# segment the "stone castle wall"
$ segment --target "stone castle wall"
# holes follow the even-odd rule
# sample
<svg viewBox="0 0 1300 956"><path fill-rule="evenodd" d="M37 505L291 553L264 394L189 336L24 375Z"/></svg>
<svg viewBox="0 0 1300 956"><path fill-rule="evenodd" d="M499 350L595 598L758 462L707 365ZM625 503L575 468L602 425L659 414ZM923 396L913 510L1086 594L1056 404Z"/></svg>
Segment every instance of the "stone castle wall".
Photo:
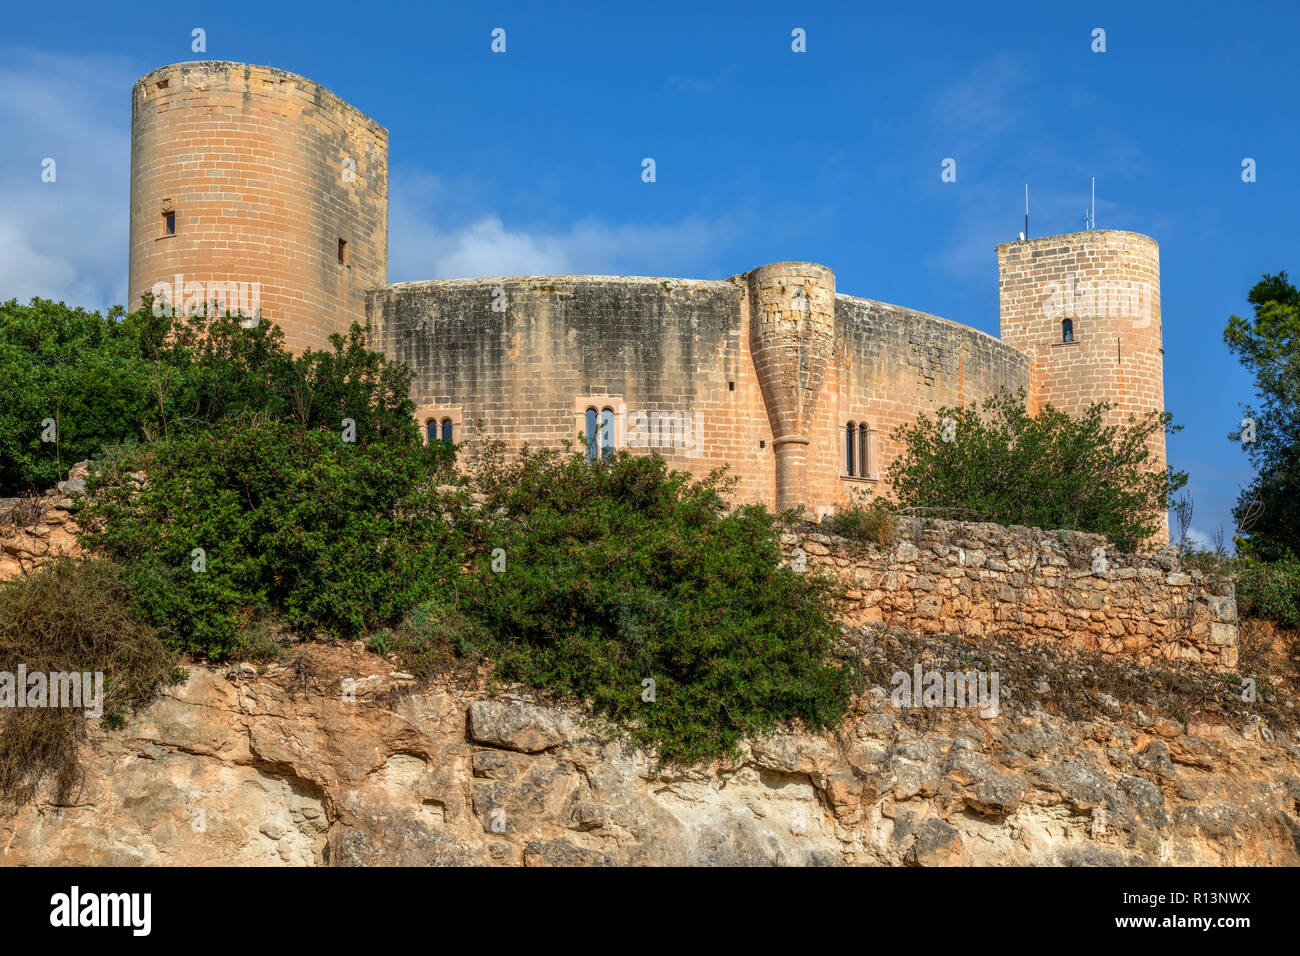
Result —
<svg viewBox="0 0 1300 956"><path fill-rule="evenodd" d="M589 404L617 411L616 446L628 445L627 420L634 413L691 416L690 447L652 446L674 467L700 475L726 463L739 480L736 497L777 506L777 430L788 407L789 435L801 439L801 491L788 502L826 511L847 501L854 490L883 490L882 475L899 450L891 436L895 426L914 420L917 412L982 399L1003 389L1029 388L1030 362L1023 354L974 329L912 310L837 294L833 299L834 323L813 347L773 317L761 333L750 326L754 308L751 275L718 281L587 276L492 278L391 284L370 293L371 346L410 365L416 372L413 394L422 421L452 419L455 440L498 439L515 448L525 443L555 447L585 430L583 411ZM871 474L864 479L845 475L844 430L850 420L873 428ZM780 301L803 284L781 272L769 296ZM770 341L768 365L752 360L755 342ZM816 308L817 276L808 303ZM806 386L819 375L815 396ZM768 315L783 311L769 302ZM833 275L825 279L833 295Z"/></svg>
<svg viewBox="0 0 1300 956"><path fill-rule="evenodd" d="M1130 656L1144 663L1167 660L1225 668L1237 665L1239 638L1234 582L1181 569L1177 550L1166 546L1152 555L1117 554L1100 535L987 524L938 521L919 531L912 518L902 520L904 535L890 546L855 543L808 528L783 536L783 546L793 561L801 556L809 571L825 569L841 583L843 605L851 624L876 622L924 633L949 633L978 638L999 635L1056 642L1067 648Z"/></svg>
<svg viewBox="0 0 1300 956"><path fill-rule="evenodd" d="M843 503L854 488L882 493L888 490L884 475L903 449L893 436L897 427L914 422L918 414L980 401L1000 392L1031 389L1031 362L1023 353L984 333L952 321L902 307L839 294L836 301L837 355L828 376L824 401L826 417L819 438L833 453L818 457L814 480L816 487L839 486L832 500ZM849 421L868 424L873 434L868 480L845 478L844 427Z"/></svg>
<svg viewBox="0 0 1300 956"><path fill-rule="evenodd" d="M423 418L454 420L456 441L498 439L516 449L526 443L555 447L585 431L585 408L611 408L616 414L615 445L625 445L627 422L633 413L692 416L688 437L693 447L663 445L663 418L648 450L660 452L673 467L701 474L727 460L740 480L738 496L770 502L775 477L770 428L751 360L742 286L736 282L564 276L457 280L393 284L373 292L368 306L372 346L416 370L412 393ZM503 312L493 309L497 288L504 295ZM703 429L702 444L694 447L697 426Z"/></svg>
<svg viewBox="0 0 1300 956"><path fill-rule="evenodd" d="M226 62L194 62L167 66L141 77L133 89L129 296L132 309L159 283L201 286L175 291L169 300L182 309L191 297L205 302L212 283L257 283L263 317L281 326L290 349L328 348L328 335L364 318L365 289L387 281L387 130L313 81L273 68ZM165 235L165 212L174 214L175 235ZM339 241L347 242L341 263Z"/></svg>

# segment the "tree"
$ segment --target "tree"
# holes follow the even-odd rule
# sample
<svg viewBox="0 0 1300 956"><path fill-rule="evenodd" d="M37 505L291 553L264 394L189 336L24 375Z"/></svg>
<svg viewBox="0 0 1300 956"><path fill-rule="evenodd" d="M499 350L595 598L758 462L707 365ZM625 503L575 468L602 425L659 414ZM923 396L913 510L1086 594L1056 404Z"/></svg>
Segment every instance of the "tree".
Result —
<svg viewBox="0 0 1300 956"><path fill-rule="evenodd" d="M169 440L249 413L310 429L342 430L344 418L354 421L357 444L375 441L417 444L420 438L409 393L412 370L367 349L364 330L354 322L346 335L331 335L331 349L294 356L285 349L281 329L265 320L245 329L238 316L196 314L185 317L154 314L149 296L140 310L126 315L119 306L104 315L37 298L25 306L13 300L0 304L0 496L40 491L61 479L71 463L99 455L104 447L134 440Z"/></svg>
<svg viewBox="0 0 1300 956"><path fill-rule="evenodd" d="M1241 443L1257 474L1241 492L1232 513L1238 524L1237 547L1243 554L1269 561L1300 554L1300 362L1295 361L1300 347L1300 292L1283 271L1275 275L1265 275L1251 289L1247 299L1254 307L1254 319L1231 315L1223 335L1228 348L1255 377L1260 407L1243 406L1243 426L1227 437Z"/></svg>
<svg viewBox="0 0 1300 956"><path fill-rule="evenodd" d="M149 417L149 363L144 359L132 328L119 321L120 309L105 316L43 299L33 299L28 306L13 300L0 304L0 496L44 490L62 478L70 464L95 454L102 445L120 442L140 434L141 422Z"/></svg>
<svg viewBox="0 0 1300 956"><path fill-rule="evenodd" d="M1150 471L1147 441L1154 433L1175 431L1170 414L1155 411L1122 425L1104 423L1109 404L1094 403L1077 419L1048 405L1036 414L1027 413L1024 391L990 397L981 405L939 409L934 419L922 414L914 424L900 426L893 435L906 449L887 470L894 497L901 506L946 516L1051 529L1073 529L1105 534L1122 550L1136 550L1162 529L1171 495L1186 484L1185 472Z"/></svg>

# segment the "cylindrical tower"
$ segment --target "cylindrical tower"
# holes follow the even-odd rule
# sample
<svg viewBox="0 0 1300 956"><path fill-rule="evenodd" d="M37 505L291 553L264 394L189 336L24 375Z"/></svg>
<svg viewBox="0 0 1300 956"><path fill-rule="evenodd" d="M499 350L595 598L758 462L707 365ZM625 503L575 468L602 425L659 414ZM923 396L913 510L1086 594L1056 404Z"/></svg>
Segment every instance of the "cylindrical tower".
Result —
<svg viewBox="0 0 1300 956"><path fill-rule="evenodd" d="M248 311L258 304L263 319L280 325L289 349L328 348L328 334L365 320L365 289L387 281L387 130L311 80L273 68L226 62L191 62L163 67L140 78L133 90L129 305L137 309L143 293L166 288L168 300L179 309L198 302L234 302Z"/></svg>
<svg viewBox="0 0 1300 956"><path fill-rule="evenodd" d="M1004 243L997 246L1002 340L1028 354L1034 362L1034 405L1050 404L1075 416L1095 402L1111 403L1110 423L1122 423L1151 411L1163 411L1163 361L1158 244L1150 237L1126 231L1099 230ZM1152 472L1166 468L1165 435L1161 429L1147 441Z"/></svg>
<svg viewBox="0 0 1300 956"><path fill-rule="evenodd" d="M813 417L826 369L834 348L835 279L832 270L814 263L783 262L763 266L748 273L750 325L750 349L774 437L777 510L784 510L806 504L806 463Z"/></svg>

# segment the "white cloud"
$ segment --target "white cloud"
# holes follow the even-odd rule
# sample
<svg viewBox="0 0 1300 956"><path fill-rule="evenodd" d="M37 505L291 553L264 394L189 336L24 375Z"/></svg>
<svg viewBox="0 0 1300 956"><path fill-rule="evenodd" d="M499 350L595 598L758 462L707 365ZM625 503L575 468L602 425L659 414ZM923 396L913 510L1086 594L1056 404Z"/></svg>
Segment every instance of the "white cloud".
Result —
<svg viewBox="0 0 1300 956"><path fill-rule="evenodd" d="M130 89L146 68L119 57L61 56L23 50L0 50L0 128L5 130L7 147L0 165L0 300L38 296L98 309L125 302L128 264L129 216ZM678 275L707 278L712 268L722 275L716 253L723 239L738 232L726 222L689 218L665 224L620 225L589 218L563 223L509 225L485 200L490 185L468 179L451 181L421 168L398 168L392 174L390 216L390 281L485 275L582 273ZM56 182L41 181L42 159L56 160Z"/></svg>
<svg viewBox="0 0 1300 956"><path fill-rule="evenodd" d="M6 129L6 148L0 175L0 299L40 296L94 308L125 302L129 214L130 89L142 70L120 56L59 56L13 49L0 52L0 128ZM56 181L42 182L42 162L47 156L55 161Z"/></svg>
<svg viewBox="0 0 1300 956"><path fill-rule="evenodd" d="M1002 141L1002 135L1023 118L1024 104L1021 94L1028 74L1019 56L1003 52L976 65L966 77L943 88L933 110L940 134L951 138L955 155L971 151L994 139Z"/></svg>
<svg viewBox="0 0 1300 956"><path fill-rule="evenodd" d="M707 95L729 86L731 78L740 70L739 66L733 64L723 68L712 80L705 80L694 77L676 74L669 76L665 83L665 88L672 91L690 94Z"/></svg>
<svg viewBox="0 0 1300 956"><path fill-rule="evenodd" d="M497 212L462 212L453 223L435 213L452 189L440 178L421 171L395 173L390 190L390 281L513 275L584 274L673 275L706 278L716 265L715 252L736 230L729 221L688 218L668 224L615 225L590 217L563 226L508 227Z"/></svg>

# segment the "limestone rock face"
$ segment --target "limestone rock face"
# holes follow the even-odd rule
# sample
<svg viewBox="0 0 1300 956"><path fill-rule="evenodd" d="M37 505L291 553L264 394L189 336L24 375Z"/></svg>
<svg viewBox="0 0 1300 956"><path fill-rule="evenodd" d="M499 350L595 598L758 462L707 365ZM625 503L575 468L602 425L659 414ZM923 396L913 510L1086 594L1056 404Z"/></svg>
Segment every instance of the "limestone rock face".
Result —
<svg viewBox="0 0 1300 956"><path fill-rule="evenodd" d="M536 753L558 745L570 739L573 731L572 722L555 711L518 701L474 701L469 707L470 733L475 741L525 753Z"/></svg>
<svg viewBox="0 0 1300 956"><path fill-rule="evenodd" d="M1108 715L1076 723L1035 711L986 719L951 712L923 724L909 723L880 692L863 697L836 733L771 735L745 744L738 758L686 770L657 769L653 760L559 709L445 687L353 700L267 675L232 679L226 671L193 666L187 683L172 688L119 732L92 728L83 752L84 782L67 804L56 804L47 789L30 805L0 809L0 862L11 865L924 865L1300 865L1300 743L1290 731L1126 721Z"/></svg>
<svg viewBox="0 0 1300 956"><path fill-rule="evenodd" d="M80 528L71 510L75 507L75 499L84 496L87 490L86 479L89 475L89 461L76 463L69 471L69 478L41 496L26 498L0 498L0 582L28 574L45 561L61 556L77 557L82 553L78 538Z"/></svg>

